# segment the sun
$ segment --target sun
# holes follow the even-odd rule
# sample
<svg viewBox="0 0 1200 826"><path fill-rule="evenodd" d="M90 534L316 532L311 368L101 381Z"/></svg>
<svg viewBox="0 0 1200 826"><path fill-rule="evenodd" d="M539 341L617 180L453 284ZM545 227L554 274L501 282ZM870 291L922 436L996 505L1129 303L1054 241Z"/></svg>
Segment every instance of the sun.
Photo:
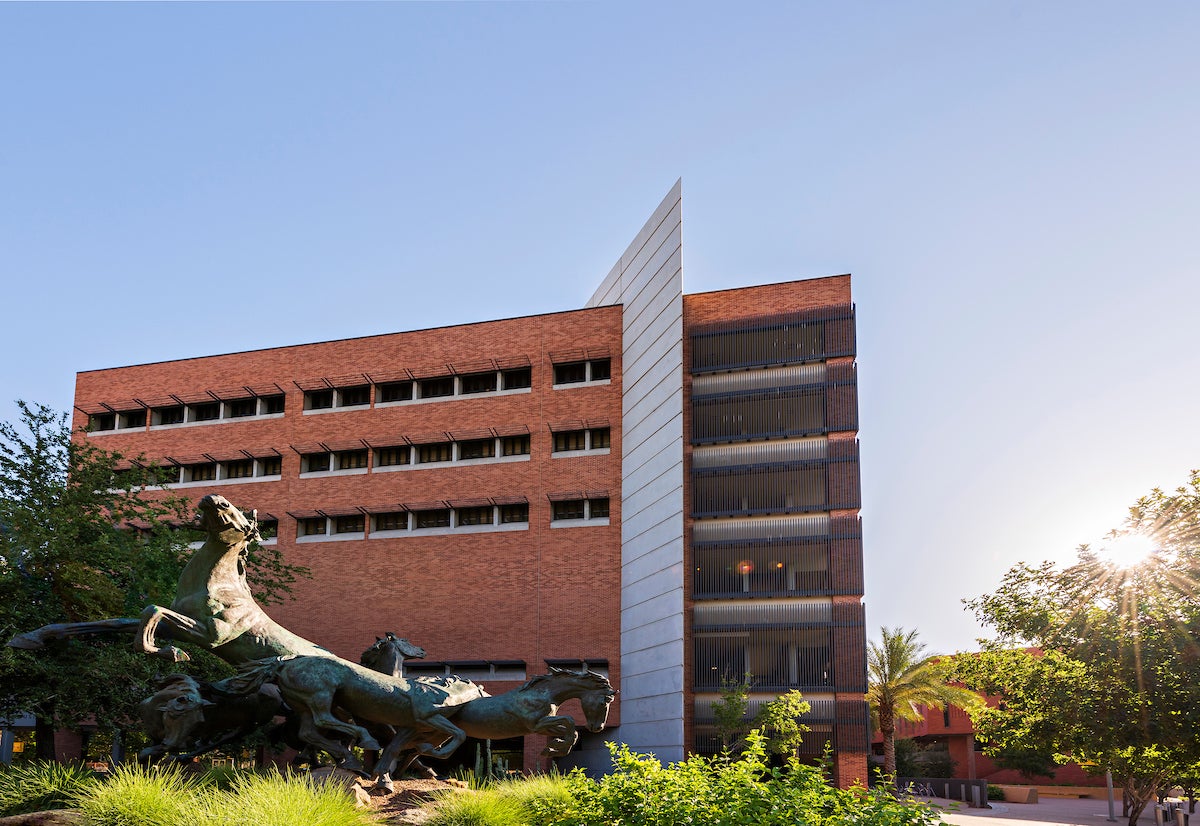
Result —
<svg viewBox="0 0 1200 826"><path fill-rule="evenodd" d="M1107 561L1118 568L1127 569L1141 565L1153 556L1158 550L1156 543L1147 535L1132 533L1109 538L1104 546L1099 549L1099 555Z"/></svg>

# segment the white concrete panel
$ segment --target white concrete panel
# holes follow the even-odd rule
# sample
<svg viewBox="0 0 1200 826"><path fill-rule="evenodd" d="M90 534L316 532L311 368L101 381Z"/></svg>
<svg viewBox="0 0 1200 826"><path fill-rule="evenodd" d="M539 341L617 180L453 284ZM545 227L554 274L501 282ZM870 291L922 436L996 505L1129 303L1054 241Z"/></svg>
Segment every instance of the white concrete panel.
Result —
<svg viewBox="0 0 1200 826"><path fill-rule="evenodd" d="M652 575L660 571L669 569L677 562L675 549L672 542L665 542L641 555L637 558L629 561L624 572L628 578L623 583L627 587L638 580ZM669 532L670 525L662 525L653 529L663 535L669 535L674 540L674 535Z"/></svg>
<svg viewBox="0 0 1200 826"><path fill-rule="evenodd" d="M641 649L624 655L622 659L622 669L633 668L635 673L646 673L660 669L672 667L677 664L675 657L678 653L672 645L662 645Z"/></svg>
<svg viewBox="0 0 1200 826"><path fill-rule="evenodd" d="M675 467L677 460L674 449L674 445L665 445L657 452L652 454L648 452L654 448L654 443L641 445L639 461L631 464L628 474L623 480L623 488L626 484L633 490L638 490L663 473ZM666 426L670 422L669 418L664 418L659 427Z"/></svg>
<svg viewBox="0 0 1200 826"><path fill-rule="evenodd" d="M656 597L672 583L678 585L683 579L683 564L676 564L658 571L631 584L623 590L622 597L623 602L633 608ZM646 558L645 554L642 559Z"/></svg>
<svg viewBox="0 0 1200 826"><path fill-rule="evenodd" d="M683 591L680 587L669 591L665 591L650 600L644 600L621 610L621 626L623 634L628 630L631 635L629 645L638 649L669 642L675 642L674 637L678 637L680 653L682 651L683 613L676 610L676 604L682 604Z"/></svg>
<svg viewBox="0 0 1200 826"><path fill-rule="evenodd" d="M643 744L634 749L639 753L652 755L664 764L681 761L684 756L682 746L668 745L677 742L682 742L683 733L682 720L678 721L658 721L625 725L621 725L621 740L631 745L635 743Z"/></svg>
<svg viewBox="0 0 1200 826"><path fill-rule="evenodd" d="M681 714L682 710L674 693L669 693L646 698L645 703L640 703L632 716L623 709L622 714L622 724L637 724L643 722L672 720Z"/></svg>
<svg viewBox="0 0 1200 826"><path fill-rule="evenodd" d="M659 669L632 676L622 682L632 691L645 698L657 697L682 692L683 685L682 678L682 668L677 668L673 664ZM625 702L623 698L622 703L622 719L624 722L627 711ZM679 707L682 714L682 702Z"/></svg>

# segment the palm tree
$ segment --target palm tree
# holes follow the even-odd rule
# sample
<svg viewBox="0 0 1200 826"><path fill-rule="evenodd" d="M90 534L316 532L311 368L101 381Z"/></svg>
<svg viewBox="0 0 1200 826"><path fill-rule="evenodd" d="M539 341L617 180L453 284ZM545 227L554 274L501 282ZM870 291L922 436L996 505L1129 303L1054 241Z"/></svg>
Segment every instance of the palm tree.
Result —
<svg viewBox="0 0 1200 826"><path fill-rule="evenodd" d="M936 658L924 655L925 646L917 640L917 630L905 632L902 628L889 629L881 626L881 642L868 645L868 664L869 688L866 696L871 708L873 720L884 736L884 773L892 777L896 774L895 725L897 719L916 721L922 719L925 708L943 709L948 703L969 709L980 702L978 695L971 691L946 684L933 666Z"/></svg>

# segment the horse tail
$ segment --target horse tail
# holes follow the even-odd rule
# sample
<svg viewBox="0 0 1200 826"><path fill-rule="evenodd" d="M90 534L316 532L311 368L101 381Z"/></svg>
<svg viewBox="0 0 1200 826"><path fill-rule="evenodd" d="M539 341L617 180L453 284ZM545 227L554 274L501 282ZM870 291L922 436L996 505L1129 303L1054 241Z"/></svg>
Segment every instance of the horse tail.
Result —
<svg viewBox="0 0 1200 826"><path fill-rule="evenodd" d="M239 673L233 676L212 684L212 687L216 693L227 696L242 696L256 692L266 683L274 682L281 666L295 657L295 654L251 661L239 667Z"/></svg>

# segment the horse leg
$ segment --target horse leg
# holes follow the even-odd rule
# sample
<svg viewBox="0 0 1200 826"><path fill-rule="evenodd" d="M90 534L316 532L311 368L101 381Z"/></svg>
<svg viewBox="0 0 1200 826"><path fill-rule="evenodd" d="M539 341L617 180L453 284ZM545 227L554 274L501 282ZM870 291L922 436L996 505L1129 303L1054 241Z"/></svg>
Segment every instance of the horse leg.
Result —
<svg viewBox="0 0 1200 826"><path fill-rule="evenodd" d="M133 618L112 618L98 621L50 624L31 631L15 635L7 643L8 647L25 650L35 650L44 648L46 644L51 641L98 634L136 631L140 624L140 620Z"/></svg>
<svg viewBox="0 0 1200 826"><path fill-rule="evenodd" d="M444 758L453 753L466 739L466 735L464 731L453 724L450 720L439 714L435 714L419 721L423 724L440 731L447 735L449 739L439 747L435 747L426 741L418 745L418 752L437 758Z"/></svg>
<svg viewBox="0 0 1200 826"><path fill-rule="evenodd" d="M298 735L308 745L316 749L323 749L335 757L336 764L340 767L355 772L361 765L350 750L341 742L328 738L321 734L313 717L308 710L304 709L298 712L300 719Z"/></svg>
<svg viewBox="0 0 1200 826"><path fill-rule="evenodd" d="M392 775L399 753L413 738L415 734L415 728L405 728L394 732L393 736L384 750L380 755L375 768L375 774L376 788L381 788L390 793L394 791Z"/></svg>
<svg viewBox="0 0 1200 826"><path fill-rule="evenodd" d="M577 741L579 736L572 718L564 716L548 716L537 721L532 732L548 736L550 740L541 755L551 757L561 757L568 753Z"/></svg>
<svg viewBox="0 0 1200 826"><path fill-rule="evenodd" d="M134 645L135 650L172 660L176 662L191 660L187 653L173 646L158 647L154 641L160 624L165 624L172 638L207 646L214 641L205 626L190 617L156 605L146 606L141 615L140 623Z"/></svg>

